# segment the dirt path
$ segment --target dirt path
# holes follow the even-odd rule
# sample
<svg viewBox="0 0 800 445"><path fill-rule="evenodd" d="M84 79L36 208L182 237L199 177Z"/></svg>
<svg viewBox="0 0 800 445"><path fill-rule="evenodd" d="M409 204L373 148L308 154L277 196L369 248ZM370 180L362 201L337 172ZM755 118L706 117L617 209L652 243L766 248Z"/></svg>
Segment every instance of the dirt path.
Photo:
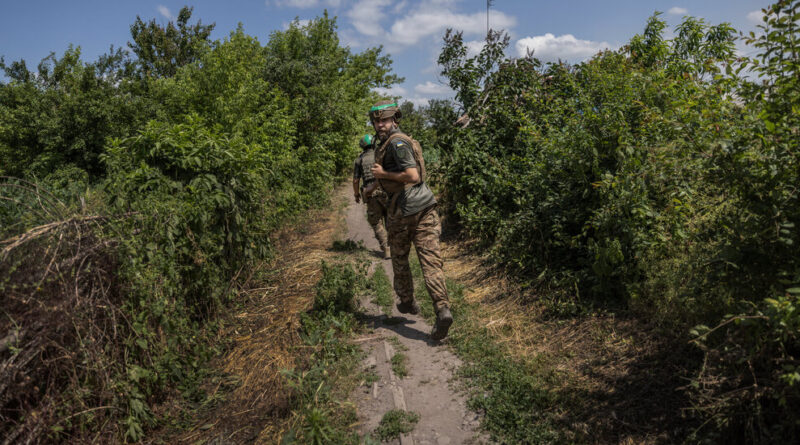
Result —
<svg viewBox="0 0 800 445"><path fill-rule="evenodd" d="M384 324L385 317L377 306L364 297L361 303L365 308L368 326L372 328L373 332L358 340L367 355L363 367L372 369L381 378L369 388L360 387L352 397L358 408L361 434L369 433L377 427L384 413L393 409L402 409L419 414L420 419L413 431L394 442L403 445L486 443L487 439L478 433L479 417L466 407L465 397L453 389L449 383L456 368L461 364L458 358L443 344L429 340L430 327L419 315L401 315L394 307L392 315L403 321L397 324ZM372 231L365 218L365 207L354 202L352 195L346 211L347 237L355 242L362 241L368 250L378 252L379 248ZM409 374L402 379L393 373L390 360L398 350L407 356L406 367ZM391 261L375 258L372 267L384 267L391 283L393 277Z"/></svg>

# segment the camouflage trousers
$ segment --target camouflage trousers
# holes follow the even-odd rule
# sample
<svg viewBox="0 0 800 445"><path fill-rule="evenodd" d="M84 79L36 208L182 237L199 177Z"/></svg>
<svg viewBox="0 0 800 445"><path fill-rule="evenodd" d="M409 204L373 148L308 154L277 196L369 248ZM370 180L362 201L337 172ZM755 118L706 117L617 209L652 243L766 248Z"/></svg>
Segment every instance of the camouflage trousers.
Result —
<svg viewBox="0 0 800 445"><path fill-rule="evenodd" d="M373 229L375 237L379 244L382 251L388 246L387 239L387 232L385 226L387 219L387 208L386 195L382 191L378 190L370 198L364 198L367 208L367 221Z"/></svg>
<svg viewBox="0 0 800 445"><path fill-rule="evenodd" d="M391 258L394 275L394 289L401 302L410 302L414 300L414 287L408 258L411 244L414 244L421 267L427 291L431 297L436 312L443 308L450 308L443 271L443 260L441 256L439 241L441 230L439 215L434 205L416 214L407 216L390 216L388 224L389 236L389 242L392 254Z"/></svg>

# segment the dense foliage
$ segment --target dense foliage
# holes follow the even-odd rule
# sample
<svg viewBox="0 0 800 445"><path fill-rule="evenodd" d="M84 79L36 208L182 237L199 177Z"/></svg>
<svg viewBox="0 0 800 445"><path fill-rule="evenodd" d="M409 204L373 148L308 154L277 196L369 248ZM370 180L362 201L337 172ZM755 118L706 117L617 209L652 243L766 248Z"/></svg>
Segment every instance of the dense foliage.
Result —
<svg viewBox="0 0 800 445"><path fill-rule="evenodd" d="M481 54L470 58L460 33L448 32L439 62L464 114L457 127L438 135L442 161L441 185L453 215L469 234L479 237L491 256L547 300L552 317L580 313L595 308L628 309L667 331L693 339L706 355L703 363L685 363L694 405L687 411L699 419L696 437L726 442L789 443L799 439L800 380L798 376L800 260L796 252L800 211L797 190L800 116L798 98L798 1L779 1L765 10L762 28L748 40L761 51L758 60L737 59L734 52L735 31L727 24L711 25L690 16L677 26L673 40L664 38L665 23L654 14L643 32L618 51L603 51L588 61L573 66L561 63L543 64L532 55L516 59L504 58L508 38L492 31Z"/></svg>
<svg viewBox="0 0 800 445"><path fill-rule="evenodd" d="M0 83L0 175L6 178L0 186L0 248L0 290L5 317L0 324L3 363L0 414L2 435L15 440L67 439L77 441L110 436L135 442L166 419L157 406L168 396L180 395L188 401L202 398L198 385L211 350L205 336L213 330L216 312L234 295L238 279L247 275L251 263L270 254L270 234L285 220L305 208L326 202L327 191L352 161L365 110L375 100L371 88L392 85L391 62L378 48L355 53L339 45L335 21L326 15L303 25L296 21L284 31L274 32L265 46L239 28L221 42L208 39L214 25L190 24L191 8L183 8L176 23L163 26L137 18L131 29L133 56L118 49L90 64L80 60L80 50L71 48L60 58L49 56L32 73L22 61L2 65L9 81Z"/></svg>

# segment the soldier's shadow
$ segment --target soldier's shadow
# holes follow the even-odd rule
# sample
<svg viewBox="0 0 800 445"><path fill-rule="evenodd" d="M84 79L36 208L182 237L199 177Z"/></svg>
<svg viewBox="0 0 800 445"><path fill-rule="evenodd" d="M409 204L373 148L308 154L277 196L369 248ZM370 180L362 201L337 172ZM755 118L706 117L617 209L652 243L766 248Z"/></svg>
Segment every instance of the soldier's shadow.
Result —
<svg viewBox="0 0 800 445"><path fill-rule="evenodd" d="M381 328L391 331L399 335L409 339L422 341L431 346L440 345L441 341L432 340L428 332L429 327L423 323L401 316L396 316L388 317L384 314L368 314L361 312L357 317L363 322L366 327L374 329ZM419 329L420 326L425 328L425 331Z"/></svg>
<svg viewBox="0 0 800 445"><path fill-rule="evenodd" d="M381 260L384 260L384 255L382 250L369 250L369 255L373 257L374 258Z"/></svg>

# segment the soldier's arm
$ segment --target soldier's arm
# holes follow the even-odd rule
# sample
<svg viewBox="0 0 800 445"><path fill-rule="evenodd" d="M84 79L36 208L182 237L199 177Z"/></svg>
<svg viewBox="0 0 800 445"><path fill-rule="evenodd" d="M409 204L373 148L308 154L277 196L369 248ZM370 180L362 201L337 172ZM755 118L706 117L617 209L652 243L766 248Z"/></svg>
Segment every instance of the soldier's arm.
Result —
<svg viewBox="0 0 800 445"><path fill-rule="evenodd" d="M376 178L390 180L398 182L415 184L421 181L416 167L407 168L401 172L386 172L380 165L376 163L371 169L373 174Z"/></svg>
<svg viewBox="0 0 800 445"><path fill-rule="evenodd" d="M360 202L360 195L359 191L360 179L358 178L354 178L352 183L353 187L353 191L355 200L357 203Z"/></svg>
<svg viewBox="0 0 800 445"><path fill-rule="evenodd" d="M397 160L399 165L404 170L397 172L391 172L385 171L380 164L374 164L371 170L373 174L376 178L384 179L404 183L416 184L420 182L420 176L412 153L408 144L401 141L395 141L388 147L387 156L392 156Z"/></svg>
<svg viewBox="0 0 800 445"><path fill-rule="evenodd" d="M360 194L359 192L361 173L360 165L357 159L354 165L354 170L353 179L352 183L354 196L356 203L360 202Z"/></svg>

